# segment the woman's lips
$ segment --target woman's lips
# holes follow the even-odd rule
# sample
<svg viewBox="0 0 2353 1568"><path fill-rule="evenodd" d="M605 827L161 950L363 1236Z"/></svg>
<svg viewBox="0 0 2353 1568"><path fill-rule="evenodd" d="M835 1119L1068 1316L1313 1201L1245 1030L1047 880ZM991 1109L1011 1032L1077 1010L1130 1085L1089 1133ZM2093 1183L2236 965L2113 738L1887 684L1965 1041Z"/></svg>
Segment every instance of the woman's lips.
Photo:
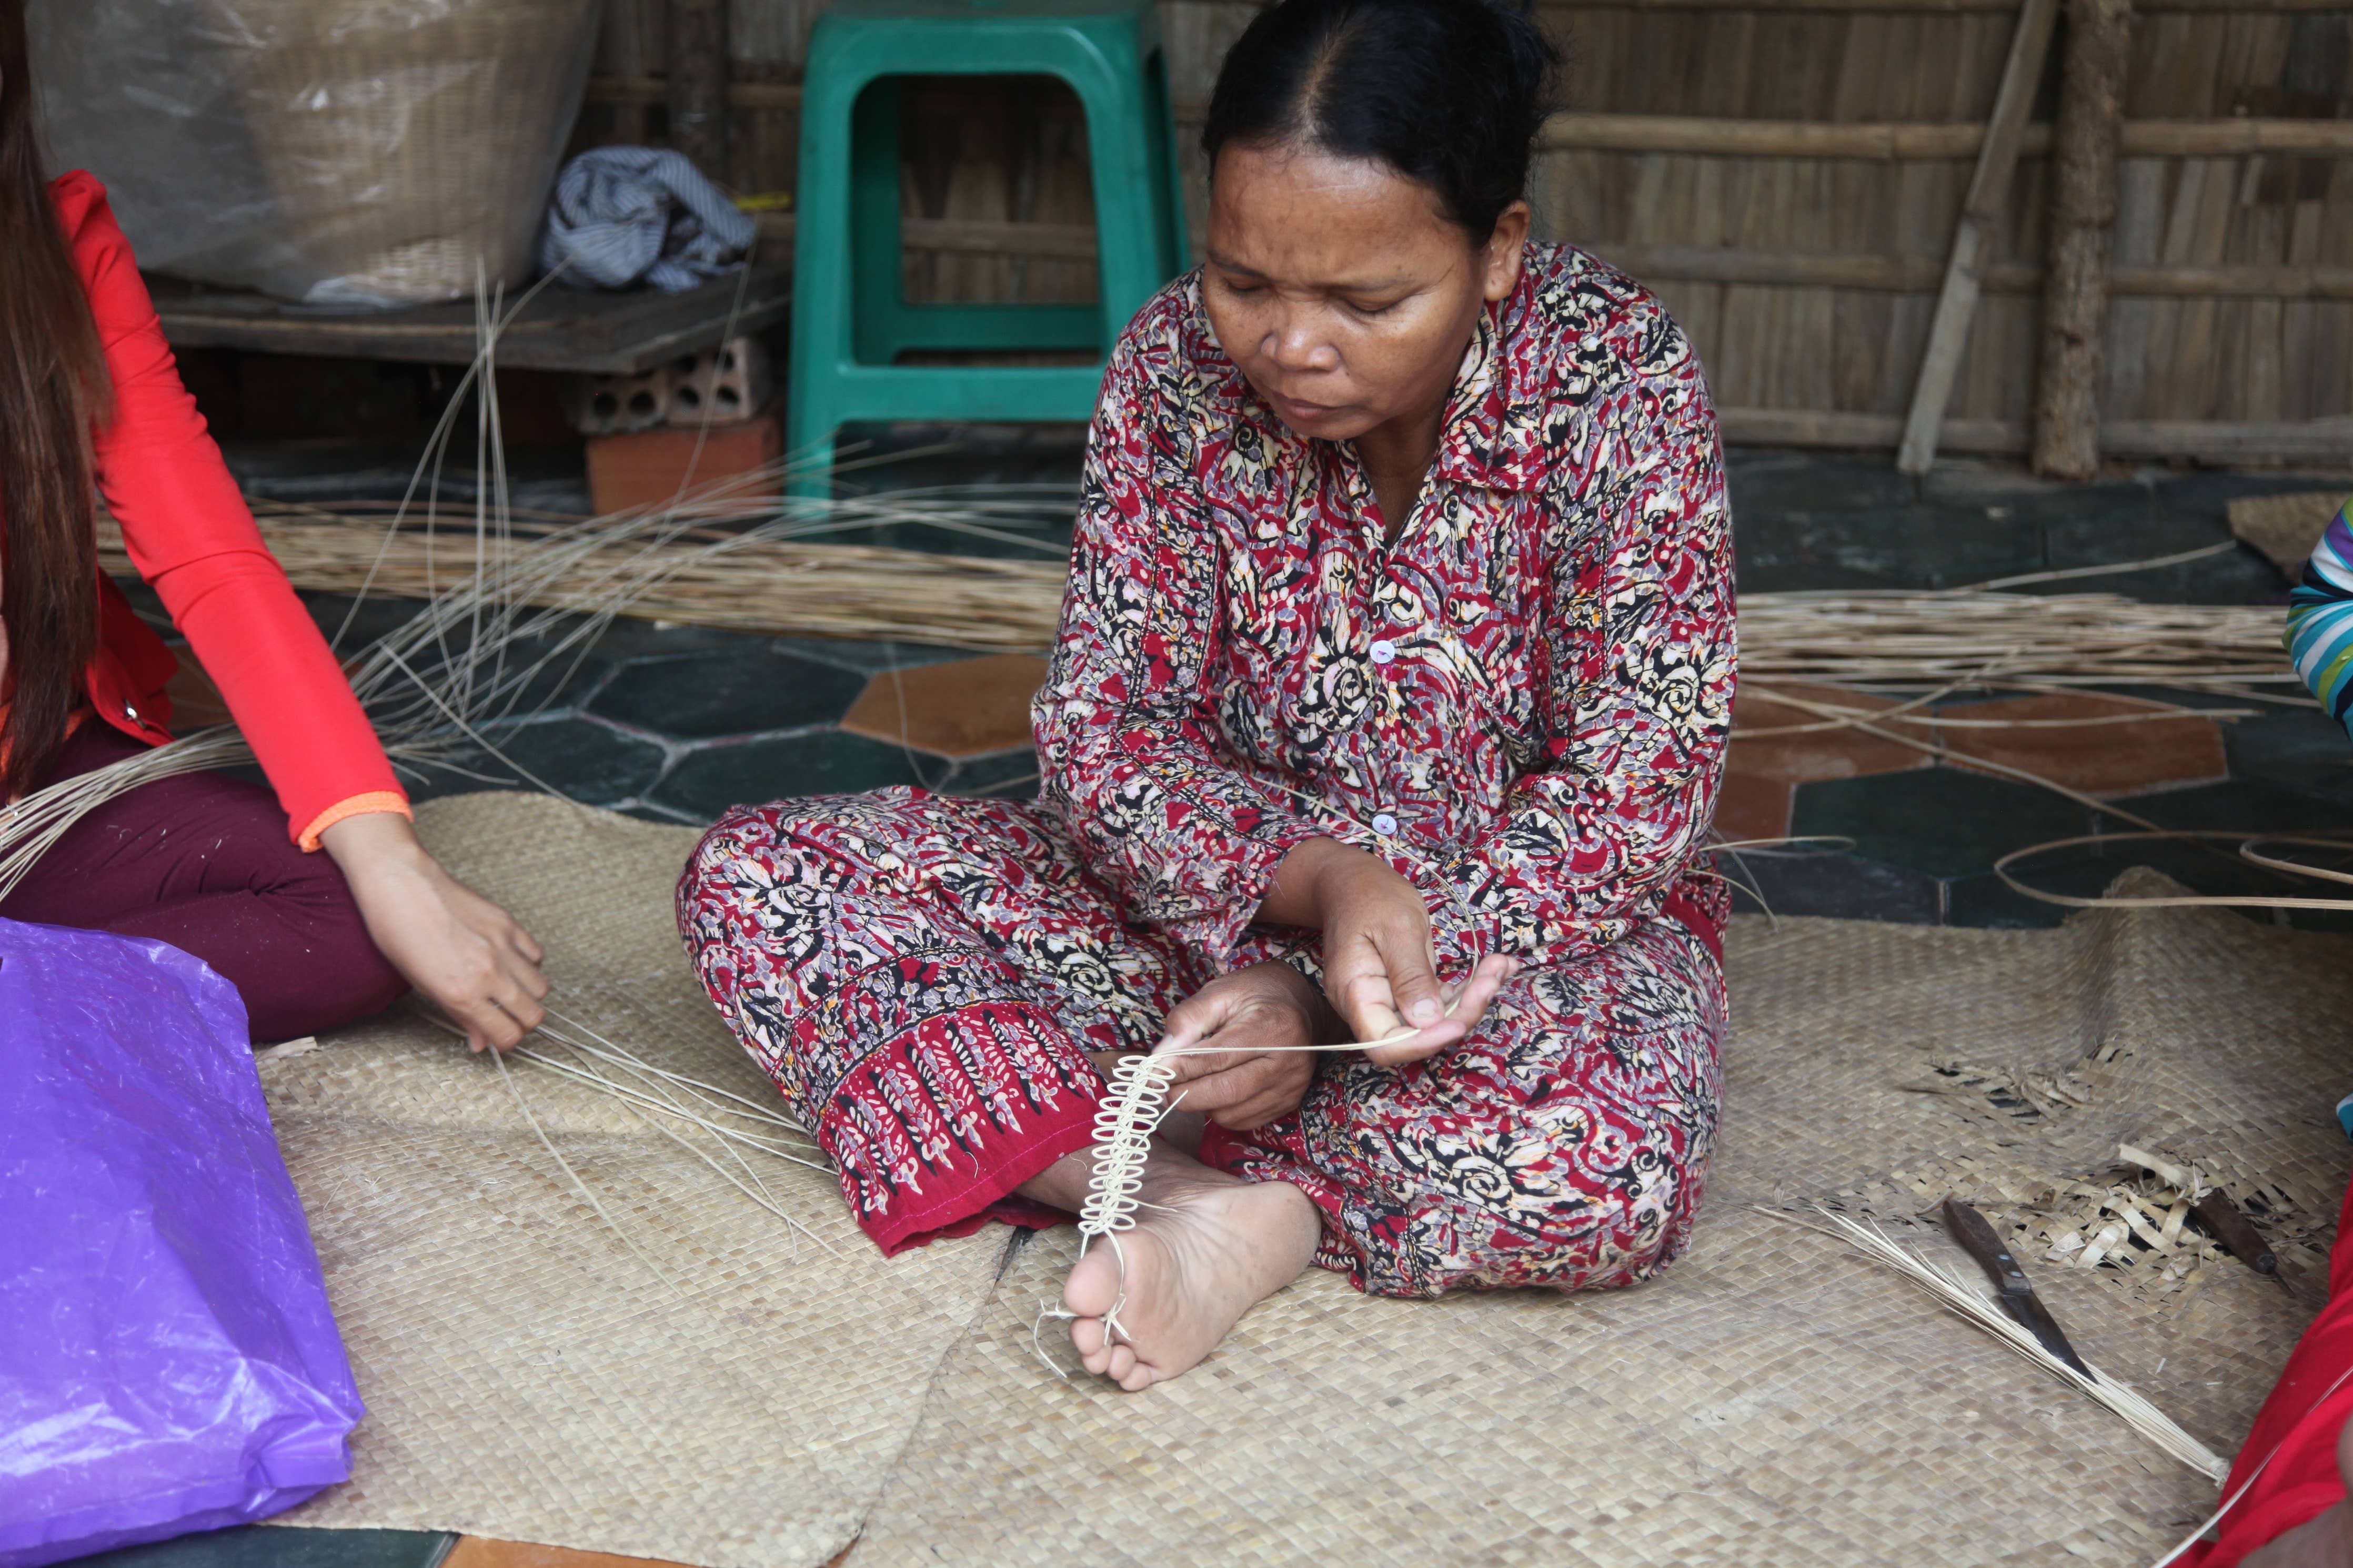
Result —
<svg viewBox="0 0 2353 1568"><path fill-rule="evenodd" d="M1318 423L1341 411L1337 406L1317 404L1274 394L1271 398L1279 414L1292 423Z"/></svg>

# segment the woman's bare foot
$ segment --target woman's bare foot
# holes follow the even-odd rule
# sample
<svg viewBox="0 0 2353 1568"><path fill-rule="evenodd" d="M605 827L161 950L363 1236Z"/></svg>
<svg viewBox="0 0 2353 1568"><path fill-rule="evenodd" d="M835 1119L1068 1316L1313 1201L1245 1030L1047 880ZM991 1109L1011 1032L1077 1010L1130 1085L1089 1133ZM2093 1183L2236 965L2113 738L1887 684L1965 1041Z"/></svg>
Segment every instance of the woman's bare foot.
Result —
<svg viewBox="0 0 2353 1568"><path fill-rule="evenodd" d="M1066 1280L1063 1303L1075 1315L1071 1336L1085 1368L1134 1392L1180 1374L1202 1360L1252 1306L1296 1279L1311 1261L1320 1225L1307 1196L1286 1182L1250 1184L1209 1169L1182 1152L1156 1143L1145 1172L1135 1226L1091 1244ZM1023 1188L1024 1193L1075 1210L1082 1202L1087 1154L1071 1156ZM1075 1173L1079 1194L1063 1193Z"/></svg>

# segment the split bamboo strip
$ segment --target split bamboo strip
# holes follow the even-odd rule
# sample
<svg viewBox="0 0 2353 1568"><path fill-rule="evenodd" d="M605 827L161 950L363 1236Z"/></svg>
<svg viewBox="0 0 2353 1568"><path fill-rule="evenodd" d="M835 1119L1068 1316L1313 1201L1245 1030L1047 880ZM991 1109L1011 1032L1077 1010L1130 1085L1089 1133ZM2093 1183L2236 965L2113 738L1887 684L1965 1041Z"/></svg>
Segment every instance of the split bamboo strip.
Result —
<svg viewBox="0 0 2353 1568"><path fill-rule="evenodd" d="M1899 451L1898 470L1916 477L1926 473L1934 462L1940 428L1966 347L1987 267L2007 202L2024 131L2058 16L2059 0L2025 0L1978 162L1950 247L1938 299Z"/></svg>

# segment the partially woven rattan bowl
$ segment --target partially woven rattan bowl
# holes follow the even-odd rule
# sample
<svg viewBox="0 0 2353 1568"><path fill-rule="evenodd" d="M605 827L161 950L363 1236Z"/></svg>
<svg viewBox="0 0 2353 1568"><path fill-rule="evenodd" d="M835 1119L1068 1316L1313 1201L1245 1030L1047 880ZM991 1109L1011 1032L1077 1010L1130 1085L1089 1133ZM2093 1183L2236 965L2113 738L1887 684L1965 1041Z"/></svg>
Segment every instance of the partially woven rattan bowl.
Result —
<svg viewBox="0 0 2353 1568"><path fill-rule="evenodd" d="M239 86L257 153L284 211L287 234L314 266L318 279L304 298L321 303L395 304L462 298L476 288L478 261L488 281L517 283L529 274L533 240L584 88L595 39L598 0L217 0L248 50Z"/></svg>

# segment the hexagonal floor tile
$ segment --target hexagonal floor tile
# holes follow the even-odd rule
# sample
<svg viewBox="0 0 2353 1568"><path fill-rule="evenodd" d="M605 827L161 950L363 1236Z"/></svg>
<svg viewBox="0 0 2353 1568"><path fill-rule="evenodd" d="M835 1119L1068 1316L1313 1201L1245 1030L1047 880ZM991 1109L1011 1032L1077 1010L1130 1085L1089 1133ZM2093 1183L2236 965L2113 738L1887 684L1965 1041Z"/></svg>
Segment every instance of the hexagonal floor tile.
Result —
<svg viewBox="0 0 2353 1568"><path fill-rule="evenodd" d="M866 684L860 675L839 666L782 653L763 643L738 649L627 663L613 675L587 709L593 714L680 740L702 740L834 722Z"/></svg>
<svg viewBox="0 0 2353 1568"><path fill-rule="evenodd" d="M2225 730L2224 740L2234 775L2320 796L2353 807L2353 740L2343 727L2316 703L2274 710L2259 718L2236 721Z"/></svg>
<svg viewBox="0 0 2353 1568"><path fill-rule="evenodd" d="M647 798L708 822L732 806L808 795L860 792L896 784L937 784L921 774L902 748L831 730L806 735L715 744L694 749L682 756Z"/></svg>
<svg viewBox="0 0 2353 1568"><path fill-rule="evenodd" d="M2221 781L2229 774L2221 726L2202 717L2144 718L2165 710L2158 703L2091 692L2004 698L1937 707L1936 741L1957 753L2027 772L2087 794L2107 795L2171 785ZM2085 719L2116 721L2084 724Z"/></svg>
<svg viewBox="0 0 2353 1568"><path fill-rule="evenodd" d="M1788 834L1795 784L1812 780L1853 777L1931 765L1933 759L1919 751L1849 728L1825 728L1825 716L1794 705L1786 698L1879 712L1898 705L1896 700L1838 688L1799 683L1743 684L1736 695L1733 732L1715 821L1716 831L1726 839L1770 838Z"/></svg>
<svg viewBox="0 0 2353 1568"><path fill-rule="evenodd" d="M839 722L844 731L892 743L905 743L943 757L965 758L1023 748L1030 742L1030 700L1045 679L1046 659L1035 655L1006 654L955 660L876 673Z"/></svg>
<svg viewBox="0 0 2353 1568"><path fill-rule="evenodd" d="M1735 906L1741 911L1933 924L1943 919L1943 884L1926 873L1841 853L1754 849L1718 859L1719 869L1735 883Z"/></svg>
<svg viewBox="0 0 2353 1568"><path fill-rule="evenodd" d="M560 1547L466 1536L459 1539L438 1568L676 1568L665 1562Z"/></svg>
<svg viewBox="0 0 2353 1568"><path fill-rule="evenodd" d="M1806 783L1798 789L1792 826L1799 835L1841 836L1854 840L1854 852L1871 859L1949 879L1989 871L1995 860L2012 850L2092 832L2092 811L2045 790L1959 769L1936 767L1868 777Z"/></svg>
<svg viewBox="0 0 2353 1568"><path fill-rule="evenodd" d="M493 737L502 752L529 775L586 805L609 805L638 796L659 775L666 758L661 746L586 719L568 718L527 723Z"/></svg>
<svg viewBox="0 0 2353 1568"><path fill-rule="evenodd" d="M442 1532L383 1530L326 1530L252 1525L200 1532L79 1559L79 1568L437 1568L452 1539Z"/></svg>

